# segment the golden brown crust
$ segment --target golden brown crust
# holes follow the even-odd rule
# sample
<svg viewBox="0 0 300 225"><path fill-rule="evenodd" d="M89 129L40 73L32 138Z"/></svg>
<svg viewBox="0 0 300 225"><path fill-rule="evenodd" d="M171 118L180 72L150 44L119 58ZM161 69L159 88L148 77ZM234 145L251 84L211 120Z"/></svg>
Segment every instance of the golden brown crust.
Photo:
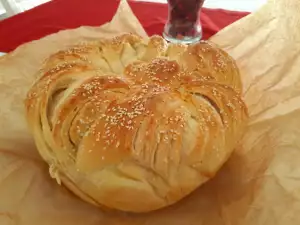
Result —
<svg viewBox="0 0 300 225"><path fill-rule="evenodd" d="M40 153L50 166L52 176L63 183L78 196L95 205L132 212L144 212L158 209L175 203L190 193L213 176L229 157L245 129L247 118L247 109L239 94L242 88L239 72L233 59L215 45L207 42L201 42L191 46L168 44L159 36L150 37L148 43L136 35L125 34L113 39L102 39L98 41L75 46L67 50L60 51L49 58L39 73L39 78L29 92L26 101L27 119Z"/></svg>

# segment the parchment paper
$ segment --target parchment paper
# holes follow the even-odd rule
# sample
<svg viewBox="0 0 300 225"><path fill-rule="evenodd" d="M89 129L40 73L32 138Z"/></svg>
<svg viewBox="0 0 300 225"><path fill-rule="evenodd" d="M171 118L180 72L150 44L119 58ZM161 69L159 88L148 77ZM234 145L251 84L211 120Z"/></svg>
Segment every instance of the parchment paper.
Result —
<svg viewBox="0 0 300 225"><path fill-rule="evenodd" d="M23 100L28 89L35 78L34 74L39 68L46 57L60 49L76 42L103 36L112 36L124 31L136 32L146 37L146 33L133 15L126 2L122 1L119 10L112 22L98 28L84 27L58 33L22 46L6 56L0 57L0 225L204 225L300 225L300 138L300 101L300 0L271 0L263 8L219 32L211 40L222 46L237 60L242 72L245 91L244 95L251 117L247 133L231 158L214 179L174 206L152 213L136 215L123 213L108 213L83 202L62 187L49 177L47 167L37 153L31 136L27 128L24 116Z"/></svg>

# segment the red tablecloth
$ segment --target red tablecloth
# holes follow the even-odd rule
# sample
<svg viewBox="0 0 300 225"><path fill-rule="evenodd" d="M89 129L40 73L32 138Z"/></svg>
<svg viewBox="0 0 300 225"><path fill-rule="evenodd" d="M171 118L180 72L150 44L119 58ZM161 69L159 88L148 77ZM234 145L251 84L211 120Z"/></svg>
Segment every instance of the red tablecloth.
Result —
<svg viewBox="0 0 300 225"><path fill-rule="evenodd" d="M0 52L8 52L14 49L20 45L26 42L38 39L52 33L65 29L69 29L76 28L83 25L98 26L110 21L116 11L119 1L115 0L54 0L8 19L0 21ZM133 11L149 35L157 34L161 34L167 17L167 5L158 3L137 2L131 1L130 5ZM221 10L203 9L201 15L201 20L203 25L204 39L208 38L215 33L226 26L248 14L245 12L236 12Z"/></svg>

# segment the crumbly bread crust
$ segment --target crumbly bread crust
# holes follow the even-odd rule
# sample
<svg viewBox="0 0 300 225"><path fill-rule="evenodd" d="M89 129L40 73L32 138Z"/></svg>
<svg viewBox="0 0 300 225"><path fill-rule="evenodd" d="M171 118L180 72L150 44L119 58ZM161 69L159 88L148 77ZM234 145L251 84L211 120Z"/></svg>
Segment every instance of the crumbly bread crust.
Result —
<svg viewBox="0 0 300 225"><path fill-rule="evenodd" d="M50 57L39 72L38 79L30 90L25 102L28 122L40 154L49 165L51 175L66 186L82 199L98 206L133 212L145 212L155 210L175 203L189 194L202 184L214 176L221 166L226 162L244 131L248 117L247 108L241 98L242 85L239 71L234 60L225 52L212 43L202 41L192 45L167 44L161 36L153 36L147 42L137 35L125 34L118 37L80 44L69 49L58 52Z"/></svg>

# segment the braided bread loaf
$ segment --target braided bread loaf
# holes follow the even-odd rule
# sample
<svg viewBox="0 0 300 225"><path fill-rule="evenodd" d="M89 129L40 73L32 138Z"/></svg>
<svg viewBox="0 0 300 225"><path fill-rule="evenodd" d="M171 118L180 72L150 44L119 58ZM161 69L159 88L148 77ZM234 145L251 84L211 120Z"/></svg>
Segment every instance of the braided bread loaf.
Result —
<svg viewBox="0 0 300 225"><path fill-rule="evenodd" d="M240 96L242 86L239 72L233 59L226 53L211 43L205 42L189 45L167 44L160 36L153 36L147 41L135 35L127 34L111 39L104 39L75 46L67 50L61 51L51 56L40 71L39 78L29 92L25 102L28 122L40 154L50 166L50 175L61 182L82 199L98 206L132 212L145 212L158 209L173 204L189 194L206 181L212 178L229 157L244 131L247 119L247 109Z"/></svg>

